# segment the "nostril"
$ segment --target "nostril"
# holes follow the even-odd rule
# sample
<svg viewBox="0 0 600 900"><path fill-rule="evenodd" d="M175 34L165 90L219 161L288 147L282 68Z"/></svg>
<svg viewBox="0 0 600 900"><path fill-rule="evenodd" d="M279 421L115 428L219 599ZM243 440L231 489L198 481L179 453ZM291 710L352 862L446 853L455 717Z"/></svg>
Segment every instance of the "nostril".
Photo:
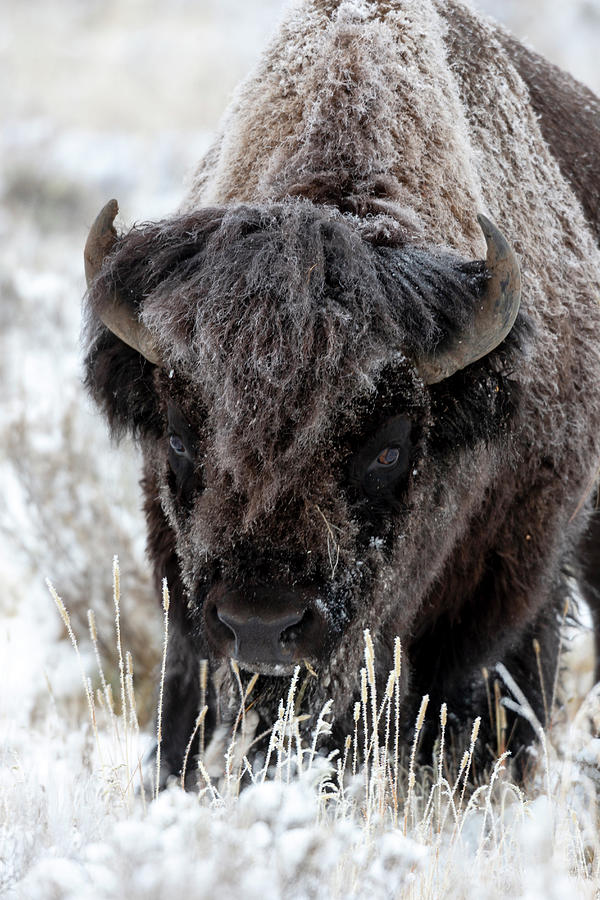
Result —
<svg viewBox="0 0 600 900"><path fill-rule="evenodd" d="M215 604L209 604L206 609L205 615L208 628L214 638L221 644L230 644L232 640L237 642L237 635L232 625L227 621L227 617L221 614Z"/></svg>
<svg viewBox="0 0 600 900"><path fill-rule="evenodd" d="M306 632L310 629L310 626L315 616L310 609L306 609L298 620L287 627L282 631L279 637L280 643L285 647L298 643Z"/></svg>
<svg viewBox="0 0 600 900"><path fill-rule="evenodd" d="M227 615L219 611L215 608L213 608L212 614L217 625L221 630L226 629L229 634L236 638L237 638L237 634L233 624Z"/></svg>

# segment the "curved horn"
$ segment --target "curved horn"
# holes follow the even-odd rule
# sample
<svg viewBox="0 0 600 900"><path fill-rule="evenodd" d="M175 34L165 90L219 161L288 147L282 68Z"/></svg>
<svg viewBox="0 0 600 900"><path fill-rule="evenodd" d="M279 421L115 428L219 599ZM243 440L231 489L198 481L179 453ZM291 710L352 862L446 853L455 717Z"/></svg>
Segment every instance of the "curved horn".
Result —
<svg viewBox="0 0 600 900"><path fill-rule="evenodd" d="M115 293L98 314L105 326L124 342L144 356L149 362L158 365L161 361L155 341L148 329L141 323L130 303ZM84 260L87 285L90 286L100 271L105 258L111 251L117 239L117 235L113 223L118 211L118 202L113 198L102 209L91 227L84 250Z"/></svg>
<svg viewBox="0 0 600 900"><path fill-rule="evenodd" d="M483 215L479 215L478 220L486 240L487 248L486 268L489 276L484 293L478 300L472 324L467 331L455 336L449 345L439 353L417 360L417 369L426 384L437 383L485 356L498 346L506 338L514 323L520 306L521 282L519 265L514 251L497 227Z"/></svg>

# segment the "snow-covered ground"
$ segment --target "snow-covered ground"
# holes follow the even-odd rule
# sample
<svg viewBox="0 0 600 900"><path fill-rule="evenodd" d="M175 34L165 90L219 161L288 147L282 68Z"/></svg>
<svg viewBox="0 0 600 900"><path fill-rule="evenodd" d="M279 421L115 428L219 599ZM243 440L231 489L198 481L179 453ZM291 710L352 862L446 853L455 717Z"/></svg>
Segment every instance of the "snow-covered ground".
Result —
<svg viewBox="0 0 600 900"><path fill-rule="evenodd" d="M0 0L0 389L0 476L3 489L0 504L0 661L0 892L15 898L162 898L178 891L194 897L409 897L592 896L598 887L599 845L594 793L600 749L587 722L600 716L597 697L572 701L572 726L559 725L550 736L537 781L525 797L500 778L470 803L433 771L418 772L411 802L390 802L389 781L375 769L343 786L318 755L301 778L288 780L287 743L281 743L275 781L258 781L237 799L236 773L198 798L170 789L149 805L141 795L136 767L152 722L156 668L162 645L160 604L150 602L134 448L113 448L81 389L78 347L80 300L84 290L82 249L90 222L108 197L118 196L125 223L172 212L182 196L184 179L205 148L232 88L254 62L283 5L281 0L108 0ZM482 0L481 5L550 57L599 91L600 0ZM101 663L116 695L120 692L112 597L112 558L120 558L122 642L132 652L139 737L131 708L126 722L95 701L96 730L92 727L79 665L98 686L98 667L88 634L87 609L95 610ZM63 599L80 642L81 664L43 579L49 577ZM573 668L573 698L586 692L586 655L578 652Z"/></svg>

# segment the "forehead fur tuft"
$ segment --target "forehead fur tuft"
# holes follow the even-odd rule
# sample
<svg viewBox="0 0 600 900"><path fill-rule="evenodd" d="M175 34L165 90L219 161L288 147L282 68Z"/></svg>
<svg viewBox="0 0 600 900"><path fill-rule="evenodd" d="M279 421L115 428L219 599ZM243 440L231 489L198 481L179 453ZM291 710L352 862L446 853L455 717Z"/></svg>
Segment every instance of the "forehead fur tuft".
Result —
<svg viewBox="0 0 600 900"><path fill-rule="evenodd" d="M340 411L359 390L371 390L381 368L392 359L434 347L469 319L483 277L481 264L465 264L447 253L429 252L406 241L407 229L388 223L365 222L303 199L273 205L208 208L166 222L138 227L121 238L90 293L90 305L97 311L115 291L131 298L145 324L154 332L169 364L182 374L215 418L215 425L236 442L237 453L245 445L266 462L276 456L280 457L285 434L294 445L308 445L330 428L332 410Z"/></svg>

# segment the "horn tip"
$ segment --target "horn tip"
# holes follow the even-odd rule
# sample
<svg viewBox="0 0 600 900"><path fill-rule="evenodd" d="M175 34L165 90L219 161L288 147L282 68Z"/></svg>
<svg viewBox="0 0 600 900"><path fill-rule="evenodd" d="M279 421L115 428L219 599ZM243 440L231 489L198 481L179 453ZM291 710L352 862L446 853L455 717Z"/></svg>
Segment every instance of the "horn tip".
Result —
<svg viewBox="0 0 600 900"><path fill-rule="evenodd" d="M478 214L477 218L487 244L488 254L487 259L488 265L493 266L500 259L510 259L517 265L513 250L506 237L496 224L482 214Z"/></svg>
<svg viewBox="0 0 600 900"><path fill-rule="evenodd" d="M98 217L98 218L107 228L112 224L119 211L118 201L114 198L110 199L102 209Z"/></svg>
<svg viewBox="0 0 600 900"><path fill-rule="evenodd" d="M89 286L94 277L98 274L104 258L110 251L117 238L116 231L113 224L119 209L117 200L113 198L107 202L98 214L90 230L84 249L84 259L86 279Z"/></svg>
<svg viewBox="0 0 600 900"><path fill-rule="evenodd" d="M490 235L495 231L495 227L491 220L483 214L479 213L477 217L478 222L483 232L486 237Z"/></svg>

